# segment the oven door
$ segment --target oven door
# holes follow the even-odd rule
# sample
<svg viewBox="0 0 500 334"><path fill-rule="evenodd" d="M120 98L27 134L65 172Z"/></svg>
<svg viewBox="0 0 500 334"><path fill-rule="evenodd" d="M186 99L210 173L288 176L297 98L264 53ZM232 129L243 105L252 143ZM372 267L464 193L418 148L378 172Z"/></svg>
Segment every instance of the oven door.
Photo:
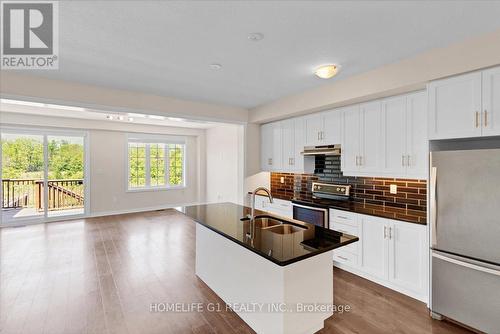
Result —
<svg viewBox="0 0 500 334"><path fill-rule="evenodd" d="M328 209L316 207L307 206L293 203L293 219L320 226L325 228L329 228Z"/></svg>

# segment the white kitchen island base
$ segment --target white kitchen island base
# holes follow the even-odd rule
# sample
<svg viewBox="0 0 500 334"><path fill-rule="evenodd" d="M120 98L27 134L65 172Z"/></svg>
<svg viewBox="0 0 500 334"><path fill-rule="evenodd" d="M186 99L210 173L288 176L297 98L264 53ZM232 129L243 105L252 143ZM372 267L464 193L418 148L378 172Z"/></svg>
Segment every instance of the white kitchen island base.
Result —
<svg viewBox="0 0 500 334"><path fill-rule="evenodd" d="M225 302L254 330L260 334L277 334L281 333L294 334L307 334L316 332L324 327L324 320L333 315L333 283L332 250L282 267L200 224L196 224L196 275L202 280ZM297 308L310 308L297 313Z"/></svg>

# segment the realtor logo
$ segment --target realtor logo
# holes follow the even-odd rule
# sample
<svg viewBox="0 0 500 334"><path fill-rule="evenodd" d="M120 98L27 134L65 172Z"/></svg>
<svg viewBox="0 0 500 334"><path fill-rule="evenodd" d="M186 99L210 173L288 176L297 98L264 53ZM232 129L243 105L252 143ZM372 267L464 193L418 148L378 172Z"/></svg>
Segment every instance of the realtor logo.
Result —
<svg viewBox="0 0 500 334"><path fill-rule="evenodd" d="M58 3L54 1L26 2L15 1L1 1L1 15L2 21L1 30L1 64L2 69L58 69Z"/></svg>

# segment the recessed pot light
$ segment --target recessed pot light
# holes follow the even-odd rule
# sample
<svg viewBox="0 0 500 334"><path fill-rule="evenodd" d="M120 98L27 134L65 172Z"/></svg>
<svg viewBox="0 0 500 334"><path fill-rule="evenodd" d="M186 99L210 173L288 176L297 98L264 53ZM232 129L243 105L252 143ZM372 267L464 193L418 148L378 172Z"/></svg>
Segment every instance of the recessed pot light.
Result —
<svg viewBox="0 0 500 334"><path fill-rule="evenodd" d="M118 118L117 116L118 120L122 121L124 118L123 116L118 116Z"/></svg>
<svg viewBox="0 0 500 334"><path fill-rule="evenodd" d="M213 63L209 65L210 68L214 70L218 70L222 68L222 65L218 63Z"/></svg>
<svg viewBox="0 0 500 334"><path fill-rule="evenodd" d="M328 79L331 78L337 74L338 70L338 66L333 64L329 64L327 65L323 65L319 67L315 70L314 74L320 78L324 79Z"/></svg>
<svg viewBox="0 0 500 334"><path fill-rule="evenodd" d="M135 121L134 120L134 118L130 117L128 117L128 121L131 122Z"/></svg>
<svg viewBox="0 0 500 334"><path fill-rule="evenodd" d="M113 120L113 116L109 115L108 115L105 117L109 120Z"/></svg>
<svg viewBox="0 0 500 334"><path fill-rule="evenodd" d="M259 41L263 39L264 37L264 35L263 34L258 32L253 32L255 33L251 33L247 36L248 40L253 41Z"/></svg>

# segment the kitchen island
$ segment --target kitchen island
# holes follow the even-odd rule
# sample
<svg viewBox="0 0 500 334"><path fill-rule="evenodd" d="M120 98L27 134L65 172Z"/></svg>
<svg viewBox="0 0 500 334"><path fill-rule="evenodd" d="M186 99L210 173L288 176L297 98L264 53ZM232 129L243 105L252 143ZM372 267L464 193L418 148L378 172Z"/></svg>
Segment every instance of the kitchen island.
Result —
<svg viewBox="0 0 500 334"><path fill-rule="evenodd" d="M250 212L250 208L230 203L184 206L181 211L198 223L196 227L196 275L202 280L251 327L258 333L313 333L323 328L324 320L332 315L335 307L333 303L333 283L332 250L357 241L356 237L298 221L284 218L257 211L254 221L246 217Z"/></svg>

